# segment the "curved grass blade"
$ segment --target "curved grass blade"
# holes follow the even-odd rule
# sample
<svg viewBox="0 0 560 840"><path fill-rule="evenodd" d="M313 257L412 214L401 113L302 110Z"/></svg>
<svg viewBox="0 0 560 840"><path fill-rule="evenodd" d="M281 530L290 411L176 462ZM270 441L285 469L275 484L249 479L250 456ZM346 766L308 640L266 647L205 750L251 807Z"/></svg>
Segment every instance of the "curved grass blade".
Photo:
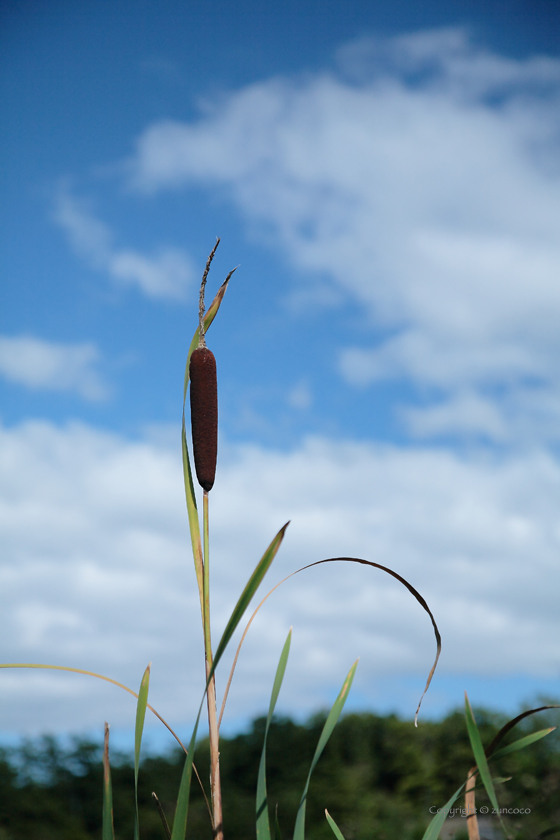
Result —
<svg viewBox="0 0 560 840"><path fill-rule="evenodd" d="M465 705L467 728L471 745L480 776L495 812L498 816L505 835L509 837L501 816L492 778L490 772L487 759L477 726L474 717L470 703L466 691L465 694Z"/></svg>
<svg viewBox="0 0 560 840"><path fill-rule="evenodd" d="M426 601L414 587L404 578L390 568L374 562L356 558L340 557L318 561L302 567L284 578L269 591L254 611L246 626L236 652L224 694L219 721L221 723L229 691L241 649L252 622L261 608L272 593L288 580L301 572L318 565L334 562L353 562L377 568L389 574L405 586L417 600L430 617L436 639L436 656L432 667L429 673L426 684L415 713L415 727L417 724L417 720L422 701L429 687L441 653L441 636L433 615Z"/></svg>
<svg viewBox="0 0 560 840"><path fill-rule="evenodd" d="M279 531L266 550L251 576L235 606L218 645L207 680L208 686L219 661L253 597L265 576L283 540L289 521Z"/></svg>
<svg viewBox="0 0 560 840"><path fill-rule="evenodd" d="M418 704L415 714L414 722L416 727L419 712L423 699L429 687L441 653L441 636L434 617L427 603L421 594L403 577L391 569L380 564L358 558L338 557L340 558L332 558L316 562L304 568L308 568L325 563L336 562L353 562L377 568L385 572L397 580L408 589L428 615L431 621L436 639L436 656L432 667L429 673L425 687Z"/></svg>
<svg viewBox="0 0 560 840"><path fill-rule="evenodd" d="M493 755L497 746L507 733L519 723L523 719L536 713L547 710L560 708L559 704L554 704L552 705L547 705L526 711L515 717L505 724L488 746L485 751L487 757Z"/></svg>
<svg viewBox="0 0 560 840"><path fill-rule="evenodd" d="M32 663L0 663L0 669L15 668L25 668L64 671L93 677L115 685L138 699L138 694L128 687L113 679L97 673L71 667ZM170 726L156 710L147 702L145 707L150 710L165 726L172 735L188 757L188 751L177 734L173 730ZM191 772L194 772L201 789L210 817L212 816L211 811L210 804L196 766L192 763Z"/></svg>
<svg viewBox="0 0 560 840"><path fill-rule="evenodd" d="M109 724L105 721L104 738L103 761L103 795L102 818L102 840L114 840L113 810L112 789L109 755Z"/></svg>
<svg viewBox="0 0 560 840"><path fill-rule="evenodd" d="M280 657L274 681L265 729L263 745L259 766L258 774L256 804L256 830L257 840L271 840L271 834L268 807L268 802L266 782L266 757L267 737L285 672L291 644L292 630L290 629Z"/></svg>
<svg viewBox="0 0 560 840"><path fill-rule="evenodd" d="M449 812L460 795L464 788L466 783L463 783L455 792L444 806L433 818L429 824L421 840L437 840Z"/></svg>
<svg viewBox="0 0 560 840"><path fill-rule="evenodd" d="M343 835L338 826L327 810L325 808L325 814L327 821L333 832L337 840L345 840Z"/></svg>
<svg viewBox="0 0 560 840"><path fill-rule="evenodd" d="M294 831L293 840L304 840L305 836L305 823L306 805L308 792L311 776L320 757L340 716L349 693L357 666L358 662L357 660L350 670L344 682L340 692L329 714L325 723L311 764L306 783L298 809Z"/></svg>
<svg viewBox="0 0 560 840"><path fill-rule="evenodd" d="M151 664L149 664L144 673L141 683L138 695L135 730L135 748L134 769L135 791L135 827L134 834L135 840L139 840L139 819L138 796L138 782L141 746L148 696Z"/></svg>
<svg viewBox="0 0 560 840"><path fill-rule="evenodd" d="M171 831L168 824L165 813L160 801L155 792L152 792L152 796L154 799L162 824L167 840L171 840Z"/></svg>
<svg viewBox="0 0 560 840"><path fill-rule="evenodd" d="M74 673L93 677L102 680L118 687L125 691L137 699L138 695L135 691L123 684L107 676L86 670L71 667L46 664L30 663L0 663L0 669L17 668L22 668L52 670ZM186 748L179 737L161 715L148 703L146 706L163 724L174 738L186 754Z"/></svg>
<svg viewBox="0 0 560 840"><path fill-rule="evenodd" d="M495 747L500 743L504 736L522 720L527 717L538 712L553 708L558 708L557 705L539 707L522 713L504 725L484 752L488 760L505 755L523 748L550 733L555 727L548 728L524 737L502 749L495 751ZM465 797L465 806L473 811L472 819L476 824L477 820L475 806L475 789L478 785L471 785L471 790L467 789L467 793ZM495 778L494 782L506 781L510 779L503 780Z"/></svg>
<svg viewBox="0 0 560 840"><path fill-rule="evenodd" d="M489 761L524 748L546 736L556 729L556 727L550 727L530 734L497 751L490 756Z"/></svg>
<svg viewBox="0 0 560 840"><path fill-rule="evenodd" d="M22 668L52 670L74 673L93 677L117 686L138 699L138 694L127 686L109 677L82 669L65 666L31 663L0 663L0 669L15 668ZM174 738L186 754L187 749L179 737L161 715L148 702L145 707L150 710L163 724ZM208 811L211 817L210 804L196 766L193 763L193 769L202 792Z"/></svg>

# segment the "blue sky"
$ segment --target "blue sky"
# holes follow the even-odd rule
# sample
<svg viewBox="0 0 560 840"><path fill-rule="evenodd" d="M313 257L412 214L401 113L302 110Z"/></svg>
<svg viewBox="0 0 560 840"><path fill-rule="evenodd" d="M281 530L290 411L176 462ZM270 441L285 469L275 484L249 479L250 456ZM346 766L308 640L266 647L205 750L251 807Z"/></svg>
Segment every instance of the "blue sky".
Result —
<svg viewBox="0 0 560 840"><path fill-rule="evenodd" d="M442 630L445 651L425 711L433 716L459 704L465 687L475 701L513 710L540 693L559 696L558 617L560 378L558 374L560 168L559 164L560 22L550 3L329 3L6 3L2 8L1 110L11 116L3 133L2 283L0 317L0 524L3 535L1 660L65 664L102 672L134 687L151 659L154 703L179 726L186 727L197 703L200 660L194 577L189 559L178 444L183 365L196 320L198 278L217 234L223 238L208 282L212 294L230 269L239 264L209 342L217 357L220 393L220 463L212 501L215 632L219 632L255 561L283 521L293 520L270 584L306 562L347 554L387 564L409 579L427 598ZM227 726L234 728L265 708L276 656L292 623L294 643L283 711L302 716L329 702L353 659L361 657L353 705L412 715L433 655L430 628L405 591L378 575L329 569L287 585L262 617L241 661ZM36 673L3 672L3 732L91 730L108 718L126 731L134 713L129 701L83 679Z"/></svg>

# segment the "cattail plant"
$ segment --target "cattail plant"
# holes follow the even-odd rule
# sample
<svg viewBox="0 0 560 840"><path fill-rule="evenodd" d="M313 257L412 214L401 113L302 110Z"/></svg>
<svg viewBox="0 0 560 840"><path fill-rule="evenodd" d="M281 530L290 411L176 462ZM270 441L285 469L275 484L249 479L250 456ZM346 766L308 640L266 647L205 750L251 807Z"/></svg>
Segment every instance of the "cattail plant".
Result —
<svg viewBox="0 0 560 840"><path fill-rule="evenodd" d="M441 651L441 637L433 615L424 598L406 579L391 569L373 561L351 557L337 557L313 562L293 572L274 586L255 609L244 630L236 652L225 690L219 719L216 706L215 670L258 589L271 566L285 535L287 524L278 531L254 569L234 607L215 651L212 647L210 620L209 492L214 485L217 458L218 414L216 359L206 344L206 334L219 309L233 271L229 273L206 311L204 302L207 277L219 243L219 238L207 260L201 283L199 299L199 322L188 351L183 393L182 446L184 484L193 556L200 601L203 630L206 680L194 728L187 748L160 715L148 703L150 666L146 669L138 693L107 676L65 666L22 663L0 664L0 668L43 668L81 673L112 683L138 698L135 734L135 788L137 801L141 743L146 709L151 710L167 727L187 754L171 828L156 795L154 799L160 813L165 834L171 840L185 840L192 776L196 776L202 788L209 812L214 840L224 840L219 758L219 728L241 647L253 620L270 595L284 582L310 568L332 563L355 563L387 573L410 592L430 618L436 641L436 656L416 713L432 679ZM467 723L476 763L468 779L434 818L426 830L423 840L436 840L452 805L465 788L467 805L474 807L474 780L479 776L495 808L497 803L487 761L527 745L549 733L549 728L495 751L497 740L484 752L470 707L467 701ZM258 774L256 802L256 840L271 840L275 833L271 830L266 780L266 746L268 733L287 663L291 638L291 629L281 655L273 687ZM350 670L326 721L315 752L299 805L292 840L305 840L306 805L311 775L342 711L356 670L356 662ZM210 756L210 800L206 797L203 784L193 763L197 734L205 699L208 712ZM108 728L106 728L104 759L104 787L103 840L114 840L108 744ZM190 383L192 446L196 477L203 492L203 513L201 530L186 433L185 411L187 392ZM345 840L334 819L326 811L326 818L337 840ZM539 710L527 712L507 724L499 734L498 741L518 720ZM479 836L474 818L469 825L470 840ZM141 840L137 804L134 838Z"/></svg>
<svg viewBox="0 0 560 840"><path fill-rule="evenodd" d="M137 802L141 742L146 711L151 710L171 732L186 753L184 768L179 788L176 808L171 829L158 798L154 796L166 836L172 840L185 840L192 776L196 776L207 804L215 840L224 840L219 758L219 728L241 647L253 620L270 595L284 582L309 568L327 563L357 563L384 571L404 585L416 599L431 619L437 643L437 656L425 686L427 690L440 653L440 635L434 618L425 600L405 579L390 569L372 561L346 557L330 558L303 566L276 585L259 604L247 624L236 652L223 697L219 719L216 706L215 670L270 567L284 538L288 522L280 529L267 548L251 574L232 611L214 652L212 646L210 620L209 492L214 485L217 455L218 412L216 362L213 354L206 345L206 334L220 307L234 269L222 284L209 307L205 309L205 289L209 271L219 243L219 238L207 260L200 287L198 325L189 348L183 389L182 448L184 485L193 557L200 600L203 631L206 681L194 728L187 749L169 725L148 702L150 666L146 669L138 693L111 678L80 669L65 666L22 663L0 664L0 668L44 668L81 673L112 683L137 697L135 737L135 789ZM343 709L356 669L356 662L350 670L327 719L313 758L298 810L292 840L305 840L305 815L308 789L312 772ZM205 698L208 712L210 759L210 801L207 796L193 761L198 729ZM256 803L256 831L258 840L272 840L266 786L266 735L258 775ZM107 728L106 732L103 840L114 840ZM190 397L192 442L196 477L203 491L203 513L201 530L187 441L185 410L189 383L191 387ZM280 659L273 688L266 728L268 732L286 667L291 636L291 630ZM134 839L141 840L137 804ZM328 821L338 839L343 836L329 814Z"/></svg>
<svg viewBox="0 0 560 840"><path fill-rule="evenodd" d="M201 602L205 653L210 752L210 781L213 831L214 839L223 840L222 804L219 759L219 726L217 716L215 683L210 623L209 568L209 521L208 494L214 484L217 458L218 410L216 362L213 352L206 347L205 306L205 290L208 274L220 241L219 237L208 258L202 278L199 297L199 322L197 347L192 350L188 364L188 376L191 388L190 396L192 442L196 476L203 491L203 556L198 558L202 574L197 571L197 577L202 579ZM229 273L226 285L233 273Z"/></svg>
<svg viewBox="0 0 560 840"><path fill-rule="evenodd" d="M220 240L218 239L214 248L210 255L201 283L199 299L199 327L198 346L191 354L189 367L191 420L193 452L197 479L204 492L208 493L214 484L217 458L218 416L217 381L216 361L213 353L206 345L204 317L205 313L204 299L206 282L210 266Z"/></svg>

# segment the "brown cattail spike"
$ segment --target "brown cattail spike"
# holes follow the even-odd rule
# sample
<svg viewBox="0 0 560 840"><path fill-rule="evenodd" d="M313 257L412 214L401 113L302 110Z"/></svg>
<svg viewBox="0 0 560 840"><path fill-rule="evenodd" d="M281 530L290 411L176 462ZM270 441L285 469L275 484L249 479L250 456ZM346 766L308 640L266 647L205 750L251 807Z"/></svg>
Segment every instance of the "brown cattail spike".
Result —
<svg viewBox="0 0 560 840"><path fill-rule="evenodd" d="M200 347L192 351L189 370L191 386L190 390L191 422L194 460L197 479L202 488L208 492L214 484L217 458L218 406L216 363L214 355L207 347Z"/></svg>

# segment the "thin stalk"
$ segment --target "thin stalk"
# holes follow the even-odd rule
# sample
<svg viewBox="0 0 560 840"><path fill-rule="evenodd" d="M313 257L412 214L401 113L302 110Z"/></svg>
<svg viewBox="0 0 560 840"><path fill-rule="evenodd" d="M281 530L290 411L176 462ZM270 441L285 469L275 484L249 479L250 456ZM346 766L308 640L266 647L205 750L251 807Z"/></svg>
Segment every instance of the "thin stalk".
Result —
<svg viewBox="0 0 560 840"><path fill-rule="evenodd" d="M219 732L216 703L215 678L214 674L208 686L207 698L209 729L210 755L210 779L213 820L213 835L216 840L223 840L223 824L219 758ZM204 595L204 615L203 619L206 673L207 680L213 663L211 640L210 619L209 574L209 534L208 491L203 492L203 537L204 559L203 587Z"/></svg>
<svg viewBox="0 0 560 840"><path fill-rule="evenodd" d="M470 770L467 779L465 791L465 809L467 818L468 840L480 840L480 836L477 816L476 812L475 791L478 769L475 765Z"/></svg>

